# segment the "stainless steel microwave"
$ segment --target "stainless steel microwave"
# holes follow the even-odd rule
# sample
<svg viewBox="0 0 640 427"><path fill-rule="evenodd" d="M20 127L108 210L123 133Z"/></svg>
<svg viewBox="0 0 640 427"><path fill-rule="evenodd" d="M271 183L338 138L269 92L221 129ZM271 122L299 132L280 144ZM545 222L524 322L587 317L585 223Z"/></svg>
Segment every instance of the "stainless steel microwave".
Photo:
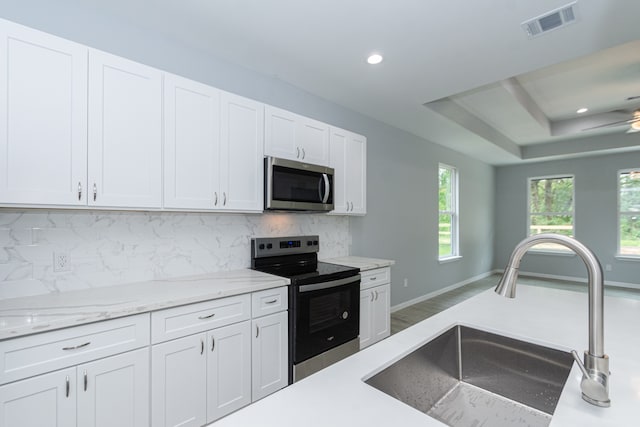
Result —
<svg viewBox="0 0 640 427"><path fill-rule="evenodd" d="M265 210L310 211L327 212L334 209L333 194L334 187L333 183L334 175L334 170L329 167L304 163L280 158L266 157L264 161L265 181L265 187L264 196Z"/></svg>

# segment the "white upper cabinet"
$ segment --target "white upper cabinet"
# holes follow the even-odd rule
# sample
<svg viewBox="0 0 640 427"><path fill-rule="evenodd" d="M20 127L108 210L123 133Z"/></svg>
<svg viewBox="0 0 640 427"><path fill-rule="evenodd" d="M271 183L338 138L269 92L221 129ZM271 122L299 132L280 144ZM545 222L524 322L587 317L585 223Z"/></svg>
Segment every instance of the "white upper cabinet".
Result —
<svg viewBox="0 0 640 427"><path fill-rule="evenodd" d="M140 208L161 208L162 175L162 73L158 70L101 51L89 50L88 159L89 206L100 206Z"/></svg>
<svg viewBox="0 0 640 427"><path fill-rule="evenodd" d="M165 124L164 169L164 208L210 210L263 211L263 165L264 106L260 103L222 91L206 85L176 76L166 74L164 84Z"/></svg>
<svg viewBox="0 0 640 427"><path fill-rule="evenodd" d="M366 138L360 135L342 129L331 127L330 142L330 167L334 168L334 203L335 207L332 213L338 214L361 215L366 214Z"/></svg>
<svg viewBox="0 0 640 427"><path fill-rule="evenodd" d="M0 198L0 204L35 204L86 205L87 83L87 47L12 23L0 19L0 130Z"/></svg>
<svg viewBox="0 0 640 427"><path fill-rule="evenodd" d="M265 155L299 161L318 165L329 166L329 126L321 122L267 105L265 115Z"/></svg>
<svg viewBox="0 0 640 427"><path fill-rule="evenodd" d="M222 204L222 197L219 193L220 189L218 160L220 155L220 91L209 86L166 73L164 79L165 136L164 147L164 206L168 208L213 209Z"/></svg>
<svg viewBox="0 0 640 427"><path fill-rule="evenodd" d="M221 92L221 144L219 165L220 169L220 190L222 194L222 206L218 205L220 209L246 211L263 211L263 182L264 178L263 167L264 125L264 104L226 92Z"/></svg>

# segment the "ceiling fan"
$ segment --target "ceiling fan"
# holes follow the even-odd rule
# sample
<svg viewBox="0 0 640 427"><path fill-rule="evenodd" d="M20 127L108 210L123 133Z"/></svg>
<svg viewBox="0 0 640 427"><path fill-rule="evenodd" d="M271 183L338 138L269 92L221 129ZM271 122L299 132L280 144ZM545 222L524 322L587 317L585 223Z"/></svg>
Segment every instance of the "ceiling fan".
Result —
<svg viewBox="0 0 640 427"><path fill-rule="evenodd" d="M631 113L631 117L629 119L616 121L595 126L583 129L583 131L616 126L620 126L624 124L629 124L629 128L626 133L631 133L640 132L640 107Z"/></svg>

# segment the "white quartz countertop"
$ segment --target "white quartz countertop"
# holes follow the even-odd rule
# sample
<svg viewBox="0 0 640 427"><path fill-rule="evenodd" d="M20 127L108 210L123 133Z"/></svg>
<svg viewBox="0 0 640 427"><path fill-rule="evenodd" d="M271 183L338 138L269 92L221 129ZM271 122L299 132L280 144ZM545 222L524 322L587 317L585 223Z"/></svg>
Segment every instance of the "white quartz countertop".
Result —
<svg viewBox="0 0 640 427"><path fill-rule="evenodd" d="M443 426L440 422L367 385L363 381L454 325L461 324L563 350L577 349L580 354L588 347L588 294L519 285L516 299L506 299L489 290L394 335L334 365L216 422L215 427L247 426L304 427L404 426ZM579 384L582 376L575 362L552 419L551 426L608 427L640 426L640 340L637 329L640 324L640 300L606 297L605 302L605 352L610 358L610 408L599 408L582 401Z"/></svg>
<svg viewBox="0 0 640 427"><path fill-rule="evenodd" d="M354 256L345 256L343 257L338 257L327 259L321 260L324 262L343 265L360 269L360 271L365 271L374 269L379 268L388 267L395 264L395 261L391 260L371 258Z"/></svg>
<svg viewBox="0 0 640 427"><path fill-rule="evenodd" d="M182 305L273 288L289 284L289 279L246 269L239 270L129 284L29 297L17 298L0 301L0 340L51 330L141 313Z"/></svg>

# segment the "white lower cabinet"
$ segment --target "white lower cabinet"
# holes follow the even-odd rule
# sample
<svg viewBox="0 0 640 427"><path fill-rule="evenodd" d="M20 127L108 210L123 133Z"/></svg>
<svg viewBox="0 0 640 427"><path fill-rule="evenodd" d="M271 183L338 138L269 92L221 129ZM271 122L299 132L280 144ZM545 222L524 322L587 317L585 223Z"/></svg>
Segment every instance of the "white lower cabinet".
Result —
<svg viewBox="0 0 640 427"><path fill-rule="evenodd" d="M200 426L206 423L206 360L205 345L206 333L201 333L159 344L152 346L152 426Z"/></svg>
<svg viewBox="0 0 640 427"><path fill-rule="evenodd" d="M253 339L252 348L252 400L256 401L288 385L288 318L287 311L277 313L252 320Z"/></svg>
<svg viewBox="0 0 640 427"><path fill-rule="evenodd" d="M240 323L217 329L208 333L209 353L207 357L207 422L211 422L244 406L251 403L251 343L250 332L251 326L249 321Z"/></svg>
<svg viewBox="0 0 640 427"><path fill-rule="evenodd" d="M387 267L379 269L361 272L360 312L360 350L389 336L390 334L390 269Z"/></svg>
<svg viewBox="0 0 640 427"><path fill-rule="evenodd" d="M133 427L149 425L149 349L145 348L129 352L77 366L76 381L78 426L85 427Z"/></svg>
<svg viewBox="0 0 640 427"><path fill-rule="evenodd" d="M152 351L152 426L201 426L251 403L251 359L250 320L155 345Z"/></svg>
<svg viewBox="0 0 640 427"><path fill-rule="evenodd" d="M0 426L5 427L19 426L24 427L42 427L75 426L76 422L75 378L76 372L75 367L41 375L6 385L0 387Z"/></svg>
<svg viewBox="0 0 640 427"><path fill-rule="evenodd" d="M0 426L5 427L19 426L23 427L62 426L101 427L117 426L122 427L133 427L149 425L149 395L148 348L129 352L5 385L0 387Z"/></svg>

